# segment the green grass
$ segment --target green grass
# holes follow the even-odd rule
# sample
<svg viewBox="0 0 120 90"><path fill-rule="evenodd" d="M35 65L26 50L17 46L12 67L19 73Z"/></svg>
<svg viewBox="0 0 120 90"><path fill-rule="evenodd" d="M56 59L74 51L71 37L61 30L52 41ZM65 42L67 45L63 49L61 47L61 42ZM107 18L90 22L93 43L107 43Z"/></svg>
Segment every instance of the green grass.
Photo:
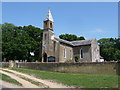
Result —
<svg viewBox="0 0 120 90"><path fill-rule="evenodd" d="M1 77L2 80L7 82L12 83L17 85L22 86L22 84L8 76L4 74L0 73Z"/></svg>
<svg viewBox="0 0 120 90"><path fill-rule="evenodd" d="M54 80L58 82L62 83L66 85L78 87L83 88L118 88L118 76L116 75L103 75L87 74L75 74L65 73L51 72L36 70L25 69L17 68L12 68L12 70L14 70L25 73L36 76L38 78L47 79Z"/></svg>

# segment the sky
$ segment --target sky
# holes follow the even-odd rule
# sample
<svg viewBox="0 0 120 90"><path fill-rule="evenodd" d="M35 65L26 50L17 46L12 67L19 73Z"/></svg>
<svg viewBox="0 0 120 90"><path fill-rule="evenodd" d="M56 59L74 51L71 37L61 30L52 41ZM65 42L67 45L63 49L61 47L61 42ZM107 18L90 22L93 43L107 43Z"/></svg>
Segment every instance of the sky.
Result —
<svg viewBox="0 0 120 90"><path fill-rule="evenodd" d="M87 39L96 38L97 40L103 38L117 38L118 36L118 3L116 2L3 2L2 5L2 23L9 22L7 23L12 23L17 26L23 26L32 25L36 27L43 28L43 22L44 18L48 11L48 9L50 9L54 20L54 28L55 36L58 37L59 37L60 34L74 34L78 36L83 36Z"/></svg>

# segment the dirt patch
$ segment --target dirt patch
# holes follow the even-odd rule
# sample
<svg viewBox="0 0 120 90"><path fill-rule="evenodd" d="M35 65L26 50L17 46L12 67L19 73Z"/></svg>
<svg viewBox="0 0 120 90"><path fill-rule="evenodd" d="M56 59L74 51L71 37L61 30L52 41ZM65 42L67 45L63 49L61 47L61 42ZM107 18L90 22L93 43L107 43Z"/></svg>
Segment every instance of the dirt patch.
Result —
<svg viewBox="0 0 120 90"><path fill-rule="evenodd" d="M62 84L48 80L39 79L33 76L28 75L23 73L12 70L6 69L2 69L5 70L6 70L18 75L20 75L26 78L31 79L34 81L40 82L49 87L50 88L71 88L73 87L66 86Z"/></svg>

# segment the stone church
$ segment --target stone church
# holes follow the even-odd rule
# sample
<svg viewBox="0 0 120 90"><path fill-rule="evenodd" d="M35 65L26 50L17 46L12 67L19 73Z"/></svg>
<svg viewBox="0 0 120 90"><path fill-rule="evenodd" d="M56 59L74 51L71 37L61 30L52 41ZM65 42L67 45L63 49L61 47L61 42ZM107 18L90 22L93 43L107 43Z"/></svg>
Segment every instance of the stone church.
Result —
<svg viewBox="0 0 120 90"><path fill-rule="evenodd" d="M45 17L44 21L44 25L43 37L42 44L42 62L65 62L69 61L74 62L99 62L100 60L100 53L99 46L96 39L81 40L75 41L68 41L58 38L55 37L54 30L54 22L50 9Z"/></svg>

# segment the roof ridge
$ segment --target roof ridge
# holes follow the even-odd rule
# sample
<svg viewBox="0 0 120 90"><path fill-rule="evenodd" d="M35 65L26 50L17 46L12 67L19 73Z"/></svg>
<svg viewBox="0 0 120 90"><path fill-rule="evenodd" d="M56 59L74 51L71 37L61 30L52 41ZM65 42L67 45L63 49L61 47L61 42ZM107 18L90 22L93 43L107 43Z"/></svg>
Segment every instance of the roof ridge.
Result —
<svg viewBox="0 0 120 90"><path fill-rule="evenodd" d="M92 43L93 42L91 41L95 39L82 40L76 41L69 41L58 38L55 37L55 39L59 40L60 42L68 44L74 46L84 45L88 45Z"/></svg>
<svg viewBox="0 0 120 90"><path fill-rule="evenodd" d="M82 40L70 41L71 42L83 41L94 40L96 38L91 38L93 39L88 39Z"/></svg>

